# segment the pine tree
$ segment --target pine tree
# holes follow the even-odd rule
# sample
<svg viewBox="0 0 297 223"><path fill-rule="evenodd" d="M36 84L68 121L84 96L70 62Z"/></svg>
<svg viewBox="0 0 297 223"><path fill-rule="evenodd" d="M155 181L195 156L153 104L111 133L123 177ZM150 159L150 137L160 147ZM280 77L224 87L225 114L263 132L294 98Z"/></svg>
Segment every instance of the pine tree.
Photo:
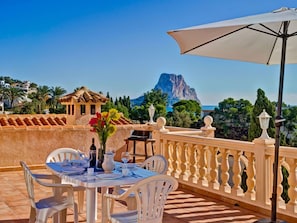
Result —
<svg viewBox="0 0 297 223"><path fill-rule="evenodd" d="M275 113L275 107L273 103L269 101L269 99L265 96L265 92L261 89L257 89L257 98L253 107L251 120L248 133L248 140L251 141L256 138L260 137L262 130L260 127L259 119L258 117L263 111L263 109L272 117L269 122L268 135L273 138L274 137L275 129L273 119L274 121Z"/></svg>

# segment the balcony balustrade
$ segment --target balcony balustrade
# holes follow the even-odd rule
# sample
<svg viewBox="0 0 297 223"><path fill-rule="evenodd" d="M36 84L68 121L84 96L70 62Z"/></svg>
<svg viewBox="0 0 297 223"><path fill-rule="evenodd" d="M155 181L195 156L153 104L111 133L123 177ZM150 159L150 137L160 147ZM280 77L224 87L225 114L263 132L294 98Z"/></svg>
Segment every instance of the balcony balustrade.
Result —
<svg viewBox="0 0 297 223"><path fill-rule="evenodd" d="M258 138L251 142L216 138L202 136L206 132L201 130L194 132L190 131L172 131L171 130L159 132L160 152L168 159L169 163L168 174L178 179L180 183L194 190L199 190L204 192L226 200L232 200L233 204L237 203L248 206L253 209L268 214L271 208L272 181L273 177L274 145L274 139L268 138ZM297 193L296 189L297 181L296 175L297 159L297 148L281 146L279 155L278 194L277 202L278 206L277 212L282 215L292 217L297 219L297 215L296 211L297 207ZM282 184L283 177L282 166L290 173L287 178L289 186L287 193L290 199L287 204L281 196L284 191ZM210 128L204 128L209 130Z"/></svg>

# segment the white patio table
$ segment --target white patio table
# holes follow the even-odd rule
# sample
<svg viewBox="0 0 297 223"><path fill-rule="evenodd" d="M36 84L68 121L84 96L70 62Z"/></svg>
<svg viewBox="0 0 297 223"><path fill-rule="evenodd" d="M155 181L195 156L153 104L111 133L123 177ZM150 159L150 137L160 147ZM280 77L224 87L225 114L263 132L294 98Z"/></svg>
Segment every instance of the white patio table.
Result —
<svg viewBox="0 0 297 223"><path fill-rule="evenodd" d="M121 172L115 171L109 176L103 172L95 172L94 175L88 175L85 171L81 171L81 168L75 167L64 166L63 163L46 163L46 167L55 174L59 176L63 180L68 183L79 186L82 186L86 188L86 205L87 219L87 223L95 223L96 219L97 207L97 188L100 187L101 189L101 197L102 207L101 222L103 223L107 222L107 211L106 202L104 202L103 195L108 192L107 188L121 185L131 185L136 183L141 180L150 176L156 175L157 173L138 167L134 167L130 175L128 176L121 176ZM116 170L119 170L121 164L116 162Z"/></svg>

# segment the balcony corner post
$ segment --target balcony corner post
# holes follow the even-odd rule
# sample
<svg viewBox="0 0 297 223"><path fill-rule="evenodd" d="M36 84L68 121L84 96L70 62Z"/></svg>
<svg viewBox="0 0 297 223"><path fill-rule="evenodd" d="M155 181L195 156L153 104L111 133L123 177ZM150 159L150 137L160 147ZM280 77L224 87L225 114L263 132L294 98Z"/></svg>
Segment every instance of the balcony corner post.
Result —
<svg viewBox="0 0 297 223"><path fill-rule="evenodd" d="M276 141L272 138L266 139L261 138L257 138L253 140L254 146L255 161L256 179L256 202L261 205L266 206L269 201L270 197L269 197L271 192L269 188L272 188L271 174L269 171L269 167L270 163L269 161L269 157L266 156L266 150L274 147L274 142Z"/></svg>
<svg viewBox="0 0 297 223"><path fill-rule="evenodd" d="M204 121L205 125L206 126L202 127L201 126L202 136L206 137L210 137L214 138L215 136L215 132L216 128L211 125L213 123L213 119L212 116L208 115L204 117Z"/></svg>

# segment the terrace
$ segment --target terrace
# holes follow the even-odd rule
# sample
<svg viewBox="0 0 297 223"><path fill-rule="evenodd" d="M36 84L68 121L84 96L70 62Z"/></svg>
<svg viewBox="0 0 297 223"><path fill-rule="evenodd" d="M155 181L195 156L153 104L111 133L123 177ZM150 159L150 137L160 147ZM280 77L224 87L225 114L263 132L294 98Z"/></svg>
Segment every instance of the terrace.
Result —
<svg viewBox="0 0 297 223"><path fill-rule="evenodd" d="M164 214L164 222L173 223L200 222L202 223L217 222L244 222L246 223L253 222L264 217L265 216L238 206L226 203L186 189L179 189L169 195ZM27 223L30 209L30 205L28 199L22 171L16 170L18 171L8 171L0 172L0 187L2 188L0 191L0 223ZM117 203L115 207L115 211L120 211L125 209L125 204ZM79 222L86 222L86 213L85 211L79 214ZM67 222L73 222L73 216L71 210L68 209ZM47 169L35 169L34 172L43 173L48 173ZM41 195L51 191L45 191L38 188L38 194ZM98 205L98 219L100 219L101 207ZM100 199L99 193L97 198ZM100 203L98 199L98 204Z"/></svg>
<svg viewBox="0 0 297 223"><path fill-rule="evenodd" d="M186 222L227 222L254 221L261 218L270 216L273 172L272 168L274 159L274 140L265 134L251 142L214 138L215 129L212 125L212 119L209 115L204 118L205 126L200 129L186 129L166 126L165 118L158 118L157 123L135 124L123 117L117 122L117 132L107 141L107 147L116 151L115 159L119 159L118 155L122 150L126 150L126 141L132 130L150 130L155 141L155 154L161 154L166 157L169 163L167 174L179 180L179 190L173 193L170 197L165 211L164 222L171 222L175 219ZM75 148L87 153L91 142L95 135L91 132L88 122L95 112L101 112L101 104L105 102L106 98L83 87L77 91L63 97L60 101L66 105L66 114L28 115L0 115L0 169L1 177L0 204L0 215L4 222L13 219L27 219L29 211L29 204L26 199L25 186L20 169L19 161L23 160L32 168L45 171L45 159L50 152L58 148L65 147ZM277 201L277 209L278 217L290 223L297 222L297 177L296 173L297 165L297 157L296 148L290 147L280 147L279 160L279 175L277 185L278 194ZM285 190L282 183L283 178L287 180L289 187L286 192L289 198L286 202L281 195ZM288 171L288 177L282 176L282 166ZM137 151L143 150L143 143L138 143ZM95 136L95 144L99 145L98 140Z"/></svg>
<svg viewBox="0 0 297 223"><path fill-rule="evenodd" d="M160 118L157 123L140 125L134 124L120 125L111 146L120 150L124 148L123 142L132 129L144 129L153 131L153 136L156 140L156 153L165 155L169 162L168 174L178 179L180 188L169 196L164 215L164 222L252 222L264 218L270 218L270 199L272 187L272 166L274 151L274 139L265 139L259 138L251 142L213 138L215 129L211 125L211 119L206 119L206 125L198 130L176 128L165 126L164 119ZM56 133L58 126L47 126L46 128L33 126L19 128L15 126L2 127L1 139L3 143L0 149L0 157L7 157L1 160L0 173L1 177L0 222L26 222L29 215L29 203L27 199L23 177L18 165L19 160L25 160L36 171L42 172L47 171L44 167L44 157L54 148L65 146L88 149L84 147L93 136L86 126L66 126L59 127L59 133ZM289 171L288 182L290 186L288 190L289 202L285 203L281 196L278 197L278 217L290 223L297 222L296 207L296 192L295 187L297 179L295 173L297 162L296 148L288 147L280 147L280 166L284 166ZM8 142L18 150L13 153L14 157L8 156L7 146ZM282 194L283 188L281 182L283 178L280 171L278 186L278 193ZM22 136L22 145L15 146L13 139L17 136ZM246 172L246 190L242 189L241 184L244 180L242 172ZM85 222L85 212L80 215L80 222ZM123 204L117 203L117 209L126 208ZM71 212L67 219L71 222ZM33 118L40 119L36 114ZM34 138L35 142L28 140ZM13 116L8 117L13 120ZM45 140L48 144L44 145Z"/></svg>

